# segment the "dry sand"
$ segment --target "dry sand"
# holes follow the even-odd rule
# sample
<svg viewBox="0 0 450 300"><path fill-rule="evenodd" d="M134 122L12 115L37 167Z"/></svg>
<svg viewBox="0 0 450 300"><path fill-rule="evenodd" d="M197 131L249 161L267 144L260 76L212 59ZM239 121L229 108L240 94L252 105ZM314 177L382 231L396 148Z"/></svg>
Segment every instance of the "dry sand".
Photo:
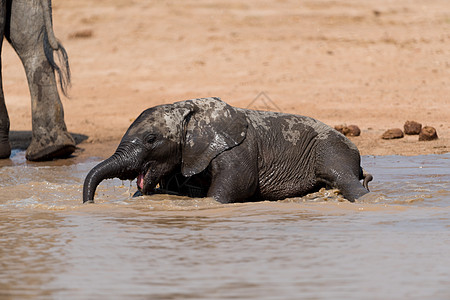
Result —
<svg viewBox="0 0 450 300"><path fill-rule="evenodd" d="M78 143L77 157L106 157L113 153L122 136L130 124L144 109L159 104L200 97L217 96L235 106L277 110L314 117L332 126L339 124L356 124L363 130L360 137L351 138L363 155L412 155L449 152L450 146L450 14L448 0L388 0L370 1L348 0L269 1L207 0L173 1L87 0L53 0L54 31L68 51L73 77L70 99L63 99L66 123L70 132L76 134ZM5 95L11 121L11 136L14 147L25 147L30 138L31 118L29 94L23 69L18 58L8 44L4 42L2 63ZM419 142L417 136L408 136L399 140L381 140L381 135L388 128L403 127L406 120L414 120L437 129L439 141Z"/></svg>

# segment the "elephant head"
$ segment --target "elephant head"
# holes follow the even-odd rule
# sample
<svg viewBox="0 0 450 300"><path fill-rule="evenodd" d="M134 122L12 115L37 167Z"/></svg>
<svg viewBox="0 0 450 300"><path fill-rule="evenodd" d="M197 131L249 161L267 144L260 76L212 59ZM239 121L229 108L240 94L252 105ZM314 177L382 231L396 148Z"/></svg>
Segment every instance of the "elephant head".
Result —
<svg viewBox="0 0 450 300"><path fill-rule="evenodd" d="M188 177L199 173L206 169L212 160L221 153L239 144L245 139L248 125L244 113L230 106L218 98L201 98L157 106L146 110L131 124L113 155L93 168L86 177L83 190L83 202L93 202L95 191L102 180L110 178L118 178L124 180L132 180L137 178L138 189L144 194L151 194L159 182L177 170L181 170L182 175Z"/></svg>

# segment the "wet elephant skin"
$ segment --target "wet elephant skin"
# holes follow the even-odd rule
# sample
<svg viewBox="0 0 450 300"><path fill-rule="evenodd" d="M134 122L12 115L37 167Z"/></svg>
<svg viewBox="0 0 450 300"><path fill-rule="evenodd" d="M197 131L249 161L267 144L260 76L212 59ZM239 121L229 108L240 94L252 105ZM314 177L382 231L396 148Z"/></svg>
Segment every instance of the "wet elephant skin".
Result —
<svg viewBox="0 0 450 300"><path fill-rule="evenodd" d="M123 137L115 153L90 171L85 180L83 192L83 202L93 202L95 190L102 180L116 177L124 180L137 178L138 189L143 194L151 194L157 192L168 192L190 196L198 196L195 191L223 203L263 200L275 200L304 195L324 187L338 188L346 199L352 201L368 193L367 182L372 177L361 168L359 151L353 143L340 133L321 122L309 117L275 112L258 111L233 107L217 98L201 98L157 106L146 110L132 123ZM365 178L365 188L359 181Z"/></svg>

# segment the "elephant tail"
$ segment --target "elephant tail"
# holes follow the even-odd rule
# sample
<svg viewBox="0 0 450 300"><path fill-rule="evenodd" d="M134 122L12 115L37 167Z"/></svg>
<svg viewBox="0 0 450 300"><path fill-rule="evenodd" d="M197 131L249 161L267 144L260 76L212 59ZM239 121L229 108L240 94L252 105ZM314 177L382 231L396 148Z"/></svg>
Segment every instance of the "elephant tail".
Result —
<svg viewBox="0 0 450 300"><path fill-rule="evenodd" d="M373 180L373 176L362 168L361 166L360 168L360 179L363 179L363 184L364 188L366 188L369 192L369 182Z"/></svg>
<svg viewBox="0 0 450 300"><path fill-rule="evenodd" d="M48 61L52 67L58 75L60 87L63 94L68 97L67 91L70 86L71 82L71 76L67 53L65 49L62 45L56 38L52 26L51 0L41 0L40 2L43 10L43 14L45 27L44 42L44 49L45 55ZM56 51L59 63L56 63L53 52Z"/></svg>

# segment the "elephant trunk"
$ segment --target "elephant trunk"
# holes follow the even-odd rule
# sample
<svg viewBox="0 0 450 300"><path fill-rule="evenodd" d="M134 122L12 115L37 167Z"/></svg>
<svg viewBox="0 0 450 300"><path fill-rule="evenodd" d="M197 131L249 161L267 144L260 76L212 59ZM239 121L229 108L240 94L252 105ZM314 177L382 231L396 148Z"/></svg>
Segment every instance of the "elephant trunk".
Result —
<svg viewBox="0 0 450 300"><path fill-rule="evenodd" d="M119 170L119 165L116 163L117 159L114 155L95 166L88 174L85 179L83 189L83 203L89 202L92 203L94 202L94 196L97 186L105 179L114 178Z"/></svg>
<svg viewBox="0 0 450 300"><path fill-rule="evenodd" d="M111 157L105 160L94 167L88 174L85 179L83 189L83 203L89 202L92 203L94 202L94 197L97 186L105 179L118 178L123 179L121 180L134 179L138 174L138 165L136 159L126 158L123 155L123 151L118 149Z"/></svg>

